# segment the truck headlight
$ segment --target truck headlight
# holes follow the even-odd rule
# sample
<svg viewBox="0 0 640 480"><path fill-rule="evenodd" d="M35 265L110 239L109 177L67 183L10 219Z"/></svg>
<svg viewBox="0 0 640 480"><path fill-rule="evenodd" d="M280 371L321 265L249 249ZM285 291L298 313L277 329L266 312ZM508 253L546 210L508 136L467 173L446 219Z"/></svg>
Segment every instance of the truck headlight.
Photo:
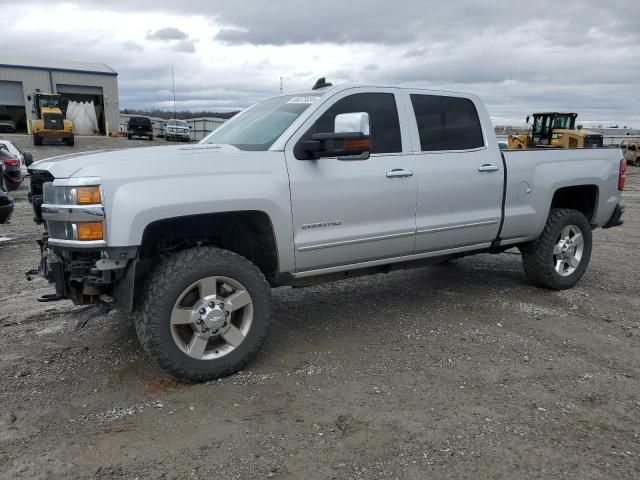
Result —
<svg viewBox="0 0 640 480"><path fill-rule="evenodd" d="M43 218L47 223L47 229L49 233L49 244L55 245L91 246L105 243L105 214L100 187L101 179L93 177L94 178L78 178L60 179L43 184L44 197L41 209Z"/></svg>

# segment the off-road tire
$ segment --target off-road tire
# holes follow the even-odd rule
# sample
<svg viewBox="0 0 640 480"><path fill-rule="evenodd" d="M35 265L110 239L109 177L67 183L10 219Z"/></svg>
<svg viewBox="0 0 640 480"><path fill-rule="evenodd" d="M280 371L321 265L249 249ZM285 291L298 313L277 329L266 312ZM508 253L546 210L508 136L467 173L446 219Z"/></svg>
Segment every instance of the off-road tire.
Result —
<svg viewBox="0 0 640 480"><path fill-rule="evenodd" d="M131 134L127 134L127 138L128 140L132 140L132 136Z"/></svg>
<svg viewBox="0 0 640 480"><path fill-rule="evenodd" d="M152 135L148 137L148 139L149 141L153 141L153 135Z"/></svg>
<svg viewBox="0 0 640 480"><path fill-rule="evenodd" d="M523 266L528 279L535 285L549 289L558 290L568 289L574 287L583 275L589 263L592 249L592 231L588 220L580 211L569 209L552 209L548 218L542 234L535 240L519 247L522 254ZM582 232L584 243L584 248L580 262L573 273L564 277L556 271L553 260L553 251L563 228L569 225L576 225Z"/></svg>
<svg viewBox="0 0 640 480"><path fill-rule="evenodd" d="M36 146L42 146L43 144L43 137L34 133L32 136L33 138L33 145Z"/></svg>
<svg viewBox="0 0 640 480"><path fill-rule="evenodd" d="M69 136L71 137L66 137L64 138L64 142L66 146L74 146L75 142L75 137L73 136Z"/></svg>
<svg viewBox="0 0 640 480"><path fill-rule="evenodd" d="M161 262L145 281L139 305L134 316L135 327L139 339L146 353L158 363L160 367L177 377L198 382L206 381L230 375L243 368L256 354L264 341L270 320L271 308L271 294L270 287L262 273L253 263L241 256L232 252L213 247L196 247L173 254ZM180 294L190 285L203 278L214 275L232 278L240 282L250 294L253 304L253 319L250 329L242 343L225 356L212 360L198 360L188 356L179 349L172 338L170 323L171 312Z"/></svg>

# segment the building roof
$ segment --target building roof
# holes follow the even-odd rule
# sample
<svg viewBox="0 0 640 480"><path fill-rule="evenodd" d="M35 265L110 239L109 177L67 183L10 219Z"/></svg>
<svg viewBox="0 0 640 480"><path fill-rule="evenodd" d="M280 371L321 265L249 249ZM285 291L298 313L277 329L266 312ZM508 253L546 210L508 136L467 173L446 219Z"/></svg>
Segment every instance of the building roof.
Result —
<svg viewBox="0 0 640 480"><path fill-rule="evenodd" d="M117 72L109 66L103 63L93 63L64 60L42 59L9 56L7 55L0 55L0 67L18 68L44 70L57 71L64 71L86 73L98 74L117 75Z"/></svg>

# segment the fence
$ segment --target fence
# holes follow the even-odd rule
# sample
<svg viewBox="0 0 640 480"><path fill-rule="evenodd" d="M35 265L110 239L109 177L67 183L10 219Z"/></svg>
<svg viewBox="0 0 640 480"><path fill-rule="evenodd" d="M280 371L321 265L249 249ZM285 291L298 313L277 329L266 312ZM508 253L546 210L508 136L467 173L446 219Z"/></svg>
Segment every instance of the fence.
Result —
<svg viewBox="0 0 640 480"><path fill-rule="evenodd" d="M189 119L185 120L191 128L190 133L191 138L194 142L200 140L223 124L227 120L216 117L203 117L199 118ZM153 124L154 136L161 138L165 136L165 131L168 120L157 117L148 117ZM129 118L140 115L120 113L120 125L119 130L123 132L127 132L127 125Z"/></svg>

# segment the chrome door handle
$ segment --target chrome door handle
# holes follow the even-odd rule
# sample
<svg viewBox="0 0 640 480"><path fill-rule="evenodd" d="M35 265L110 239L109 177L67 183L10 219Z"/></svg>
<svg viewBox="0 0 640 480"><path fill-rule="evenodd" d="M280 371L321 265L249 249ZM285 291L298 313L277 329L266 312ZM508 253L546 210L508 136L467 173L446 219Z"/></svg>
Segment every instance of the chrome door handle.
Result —
<svg viewBox="0 0 640 480"><path fill-rule="evenodd" d="M413 176L414 172L409 170L398 169L394 169L386 173L386 177L389 178L397 178L408 177Z"/></svg>
<svg viewBox="0 0 640 480"><path fill-rule="evenodd" d="M482 164L478 169L479 172L491 172L499 170L499 167L495 165L489 164Z"/></svg>

